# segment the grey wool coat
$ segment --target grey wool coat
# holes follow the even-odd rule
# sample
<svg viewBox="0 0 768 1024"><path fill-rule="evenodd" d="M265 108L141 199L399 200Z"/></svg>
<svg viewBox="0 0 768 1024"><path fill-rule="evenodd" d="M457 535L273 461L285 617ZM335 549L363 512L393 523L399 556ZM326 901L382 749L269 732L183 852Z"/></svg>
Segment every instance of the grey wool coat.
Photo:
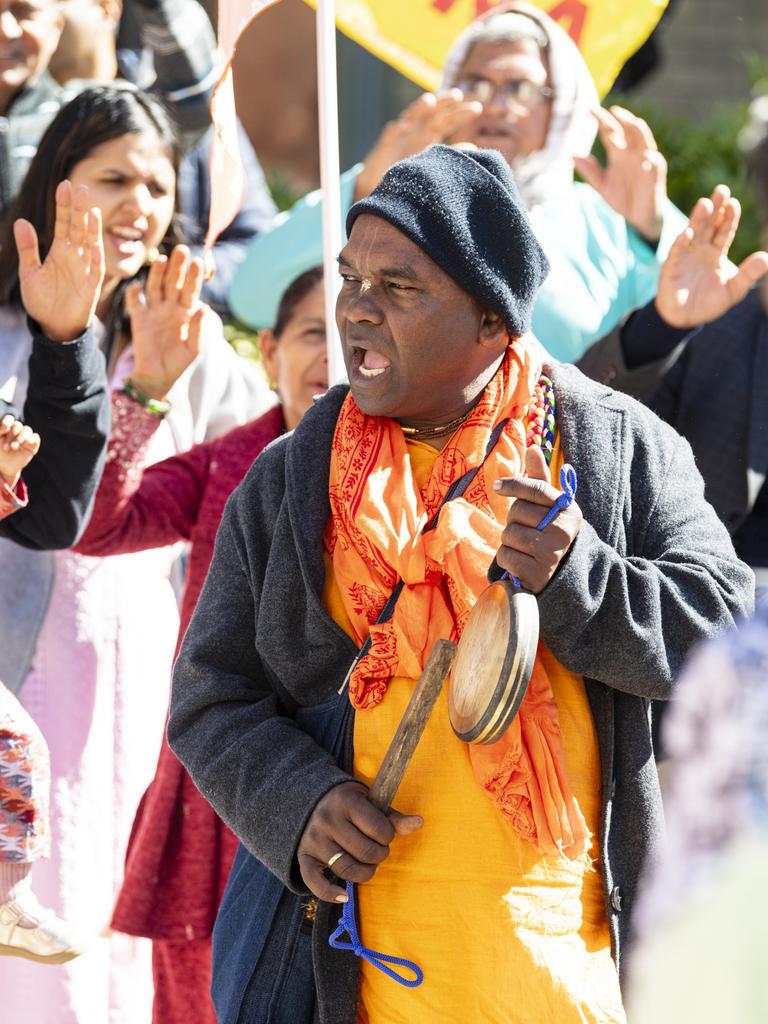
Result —
<svg viewBox="0 0 768 1024"><path fill-rule="evenodd" d="M538 598L542 638L565 667L583 675L598 737L602 776L601 860L606 904L617 962L643 862L652 852L662 830L661 804L650 730L650 701L670 698L679 668L692 645L725 629L752 607L753 576L736 558L728 534L703 496L703 485L687 443L639 403L587 379L573 367L557 364L545 368L554 384L562 449L578 474L583 526L560 570ZM328 790L349 778L350 765L339 764L293 721L296 707L318 704L338 688L357 649L323 609L323 533L329 513L328 484L331 438L346 388L338 386L316 404L293 434L280 438L262 453L226 507L210 572L176 664L168 738L205 797L255 856L294 893L303 889L294 864L297 846L312 809ZM334 952L330 967L324 934L313 941L319 1021L337 1024L354 1020L357 972L352 954ZM339 909L317 916L315 931L333 928Z"/></svg>

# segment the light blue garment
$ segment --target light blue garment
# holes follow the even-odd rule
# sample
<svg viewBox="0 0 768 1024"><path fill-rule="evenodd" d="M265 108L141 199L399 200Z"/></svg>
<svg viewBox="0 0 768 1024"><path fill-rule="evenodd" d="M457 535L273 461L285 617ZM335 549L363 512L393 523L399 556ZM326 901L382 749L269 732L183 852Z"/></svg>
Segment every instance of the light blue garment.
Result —
<svg viewBox="0 0 768 1024"><path fill-rule="evenodd" d="M632 310L649 302L655 296L660 268L674 240L688 222L671 202L667 202L659 244L654 251L589 185L573 182L566 191L532 211L531 220L535 233L550 261L551 270L540 291L534 307L532 331L552 356L566 362L576 362L591 345L604 336Z"/></svg>
<svg viewBox="0 0 768 1024"><path fill-rule="evenodd" d="M551 263L551 271L536 300L533 318L533 332L551 355L563 361L576 361L589 346L609 332L631 310L648 302L655 295L660 266L673 240L686 225L686 218L669 202L666 209L660 242L655 252L590 186L575 182L552 200L537 206L530 215L534 230ZM278 300L287 285L305 270L322 263L322 196L318 190L300 199L290 211L277 217L273 228L254 239L235 276L230 294L230 305L238 318L255 328L274 325ZM355 182L361 165L357 165L341 176L341 203L344 219L352 202Z"/></svg>
<svg viewBox="0 0 768 1024"><path fill-rule="evenodd" d="M275 323L279 299L289 284L303 272L323 263L322 240L322 191L316 190L299 199L290 210L279 214L274 220L272 228L263 232L249 244L245 258L236 271L229 294L230 307L236 317L253 328L273 327ZM352 204L355 182L363 165L359 164L342 174L340 180L342 223L342 237L346 237L344 226L347 213Z"/></svg>

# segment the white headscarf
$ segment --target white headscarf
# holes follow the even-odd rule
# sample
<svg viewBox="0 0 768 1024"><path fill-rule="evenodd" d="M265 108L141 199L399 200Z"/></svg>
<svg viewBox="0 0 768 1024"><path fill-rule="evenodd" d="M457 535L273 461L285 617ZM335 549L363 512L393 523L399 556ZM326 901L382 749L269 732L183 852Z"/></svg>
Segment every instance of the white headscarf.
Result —
<svg viewBox="0 0 768 1024"><path fill-rule="evenodd" d="M444 68L443 89L451 88L456 84L460 70L474 45L502 28L506 18L521 15L534 20L530 37L536 40L543 35L547 39L546 56L549 66L550 82L554 93L550 124L544 148L513 162L512 169L524 203L529 210L570 186L573 178L573 155L586 155L590 152L596 133L596 122L591 112L600 102L592 77L578 49L566 32L544 12L526 3L514 0L495 6L492 11L473 22L457 39L449 53Z"/></svg>

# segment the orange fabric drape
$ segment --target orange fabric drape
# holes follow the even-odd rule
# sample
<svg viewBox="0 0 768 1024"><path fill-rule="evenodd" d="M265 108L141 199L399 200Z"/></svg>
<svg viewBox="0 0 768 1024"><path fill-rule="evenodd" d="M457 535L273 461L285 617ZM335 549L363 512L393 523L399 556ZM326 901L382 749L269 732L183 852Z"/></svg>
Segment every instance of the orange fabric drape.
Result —
<svg viewBox="0 0 768 1024"><path fill-rule="evenodd" d="M477 598L487 584L486 572L498 548L510 501L491 489L496 478L519 475L524 465L527 413L541 369L534 344L523 338L510 343L501 365L474 409L437 457L423 491L415 482L404 434L396 420L365 416L349 394L342 407L333 440L329 487L331 515L325 538L343 604L360 645L371 633L371 650L360 660L350 680L350 699L361 712L380 703L393 676L418 678L437 638L457 639ZM544 853L558 852L572 859L584 855L591 837L568 781L555 701L546 671L539 658L518 716L499 742L486 746L469 746L476 779L518 833L536 844ZM421 532L451 484L469 468L481 464L493 427L503 419L509 419L495 447L464 495L442 506L437 527L425 534ZM390 623L375 622L399 578L405 583Z"/></svg>

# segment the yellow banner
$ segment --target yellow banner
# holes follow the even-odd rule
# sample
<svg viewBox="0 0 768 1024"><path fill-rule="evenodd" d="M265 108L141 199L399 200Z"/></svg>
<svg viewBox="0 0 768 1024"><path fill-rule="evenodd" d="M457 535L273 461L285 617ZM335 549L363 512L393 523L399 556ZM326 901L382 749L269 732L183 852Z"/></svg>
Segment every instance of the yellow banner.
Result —
<svg viewBox="0 0 768 1024"><path fill-rule="evenodd" d="M435 90L441 82L441 70L446 56L454 40L475 18L496 6L497 0L336 0L336 21L340 30L381 59L428 90ZM591 71L601 96L608 92L623 64L647 39L667 5L667 0L529 0L546 12L568 32L581 51ZM304 0L311 6L316 6L315 0Z"/></svg>

